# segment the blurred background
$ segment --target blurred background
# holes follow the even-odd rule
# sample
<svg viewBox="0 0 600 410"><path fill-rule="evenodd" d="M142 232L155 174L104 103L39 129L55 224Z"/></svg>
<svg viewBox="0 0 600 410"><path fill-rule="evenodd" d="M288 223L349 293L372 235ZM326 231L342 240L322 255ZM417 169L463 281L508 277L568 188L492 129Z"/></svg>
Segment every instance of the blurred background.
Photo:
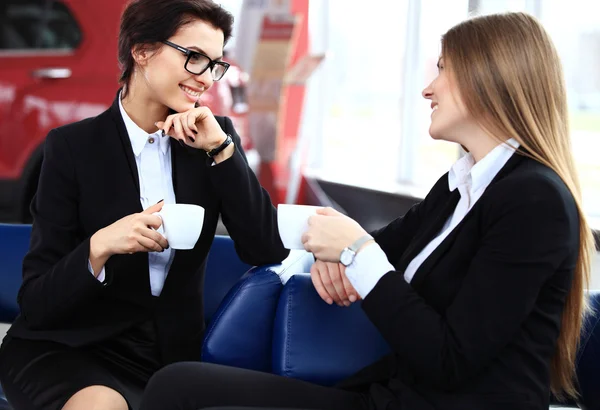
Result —
<svg viewBox="0 0 600 410"><path fill-rule="evenodd" d="M595 229L600 229L600 19L596 0L371 0L367 2L348 0L220 0L221 5L235 15L236 23L233 37L226 47L226 61L232 62L232 69L202 97L216 114L231 116L242 139L251 166L276 203L328 204L346 213L371 230L401 215L427 192L432 185L462 154L456 145L432 140L428 135L430 104L421 97L421 90L435 77L441 35L452 26L471 15L508 11L525 11L539 18L551 35L562 58L568 89L573 151L582 180L585 210ZM119 17L125 0L0 0L0 222L30 223L29 204L37 186L44 138L51 128L99 114L109 106L118 90L116 50ZM593 286L600 288L597 260Z"/></svg>

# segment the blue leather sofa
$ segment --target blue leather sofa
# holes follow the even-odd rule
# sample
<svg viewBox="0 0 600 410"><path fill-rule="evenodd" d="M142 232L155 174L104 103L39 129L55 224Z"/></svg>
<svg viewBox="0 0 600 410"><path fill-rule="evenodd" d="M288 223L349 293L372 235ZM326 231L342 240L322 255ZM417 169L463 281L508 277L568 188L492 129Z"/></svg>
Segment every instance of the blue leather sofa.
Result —
<svg viewBox="0 0 600 410"><path fill-rule="evenodd" d="M270 372L328 386L336 383L389 352L389 347L368 319L357 303L346 309L325 304L315 292L309 275L301 272L307 272L307 261L295 253L297 262L286 260L286 266L274 266L254 268L243 277L228 294L211 322L203 345L202 356L204 361ZM588 317L577 358L577 371L581 395L581 409L600 410L600 291L590 292L591 303L596 313ZM279 284L282 271L290 274L297 273L283 285ZM580 408L574 403L554 403L551 407L566 408Z"/></svg>

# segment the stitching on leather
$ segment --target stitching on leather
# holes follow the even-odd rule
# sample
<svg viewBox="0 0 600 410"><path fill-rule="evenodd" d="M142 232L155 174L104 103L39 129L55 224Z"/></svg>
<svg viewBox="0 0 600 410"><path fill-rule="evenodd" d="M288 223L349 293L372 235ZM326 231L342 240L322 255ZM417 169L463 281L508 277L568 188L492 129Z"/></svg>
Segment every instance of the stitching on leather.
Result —
<svg viewBox="0 0 600 410"><path fill-rule="evenodd" d="M288 375L289 352L290 348L291 332L292 312L293 286L292 286L289 293L288 298L288 308L289 314L288 312L287 326L288 334L286 342L286 349L284 359L284 375Z"/></svg>

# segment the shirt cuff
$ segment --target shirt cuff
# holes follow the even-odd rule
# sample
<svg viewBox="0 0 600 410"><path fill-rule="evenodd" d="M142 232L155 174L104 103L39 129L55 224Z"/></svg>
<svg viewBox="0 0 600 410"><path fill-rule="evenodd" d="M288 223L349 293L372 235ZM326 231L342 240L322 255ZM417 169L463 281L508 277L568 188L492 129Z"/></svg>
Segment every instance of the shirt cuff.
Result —
<svg viewBox="0 0 600 410"><path fill-rule="evenodd" d="M100 272L96 277L96 279L102 283L104 283L105 279L105 267L103 266ZM90 260L88 260L88 269L93 276L94 274L94 272Z"/></svg>
<svg viewBox="0 0 600 410"><path fill-rule="evenodd" d="M355 257L353 262L346 268L345 272L348 279L360 296L364 299L376 285L379 280L387 273L395 270L394 266L389 262L386 255L376 242L362 249Z"/></svg>

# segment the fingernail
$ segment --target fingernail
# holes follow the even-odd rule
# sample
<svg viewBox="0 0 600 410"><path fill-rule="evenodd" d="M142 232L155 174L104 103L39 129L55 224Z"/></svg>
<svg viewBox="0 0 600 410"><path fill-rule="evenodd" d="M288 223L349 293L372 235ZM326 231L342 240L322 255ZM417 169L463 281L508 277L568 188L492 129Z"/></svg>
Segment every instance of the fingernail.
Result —
<svg viewBox="0 0 600 410"><path fill-rule="evenodd" d="M160 203L160 202L164 201L164 199L160 199L162 200L159 200L156 204Z"/></svg>
<svg viewBox="0 0 600 410"><path fill-rule="evenodd" d="M161 130L162 137L166 137L164 136L166 135L164 130Z"/></svg>
<svg viewBox="0 0 600 410"><path fill-rule="evenodd" d="M350 302L354 303L356 300L356 296L354 295L350 295L349 298Z"/></svg>
<svg viewBox="0 0 600 410"><path fill-rule="evenodd" d="M330 297L326 302L330 305L334 302L333 301Z"/></svg>
<svg viewBox="0 0 600 410"><path fill-rule="evenodd" d="M350 302L348 301L344 301L344 305L345 307L349 307L350 306Z"/></svg>
<svg viewBox="0 0 600 410"><path fill-rule="evenodd" d="M188 136L189 139L194 143L195 143L195 138L191 136Z"/></svg>

